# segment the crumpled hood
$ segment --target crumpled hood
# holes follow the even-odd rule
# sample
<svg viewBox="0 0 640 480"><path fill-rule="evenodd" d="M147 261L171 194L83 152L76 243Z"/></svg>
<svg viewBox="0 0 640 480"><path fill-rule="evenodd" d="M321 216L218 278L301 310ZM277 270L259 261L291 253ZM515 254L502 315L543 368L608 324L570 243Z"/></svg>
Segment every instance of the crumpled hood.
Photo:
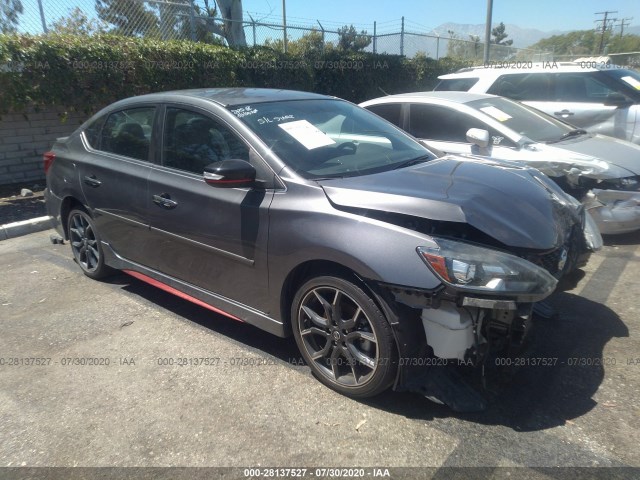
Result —
<svg viewBox="0 0 640 480"><path fill-rule="evenodd" d="M535 169L519 166L509 163L477 158L447 156L411 167L377 174L319 181L330 201L337 206L403 214L435 220L467 223L504 244L516 248L545 250L556 248L563 244L573 225L579 221L578 209L556 185Z"/></svg>
<svg viewBox="0 0 640 480"><path fill-rule="evenodd" d="M608 178L621 178L627 176L640 175L640 146L623 140L596 134L594 135L585 135L554 144L544 146L545 151L552 152L558 149L578 154L575 158L586 160L603 160L620 168L611 168L610 175Z"/></svg>

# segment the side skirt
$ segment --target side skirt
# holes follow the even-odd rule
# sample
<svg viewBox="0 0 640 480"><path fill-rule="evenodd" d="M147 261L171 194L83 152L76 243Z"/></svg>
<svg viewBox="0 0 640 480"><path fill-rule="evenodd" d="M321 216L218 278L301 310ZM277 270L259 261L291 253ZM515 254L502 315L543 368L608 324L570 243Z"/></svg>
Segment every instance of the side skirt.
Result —
<svg viewBox="0 0 640 480"><path fill-rule="evenodd" d="M122 271L140 280L199 305L235 320L248 323L279 337L286 337L284 326L282 322L272 318L262 312L236 301L209 291L123 258L114 251L109 244L103 241L102 246L105 257L105 263L111 267Z"/></svg>

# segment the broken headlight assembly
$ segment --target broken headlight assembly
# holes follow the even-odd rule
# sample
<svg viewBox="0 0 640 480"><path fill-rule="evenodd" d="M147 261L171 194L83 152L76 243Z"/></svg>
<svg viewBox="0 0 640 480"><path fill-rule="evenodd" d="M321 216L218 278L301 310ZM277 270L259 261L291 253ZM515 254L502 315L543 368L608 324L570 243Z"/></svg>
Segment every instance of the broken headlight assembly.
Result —
<svg viewBox="0 0 640 480"><path fill-rule="evenodd" d="M437 277L446 284L460 290L472 293L485 294L532 295L544 297L550 294L555 288L557 281L552 275L542 268L528 261L510 254L490 249L441 238L433 238L433 245L417 247L417 251L421 258Z"/></svg>
<svg viewBox="0 0 640 480"><path fill-rule="evenodd" d="M585 211L584 237L588 248L592 251L598 251L602 248L603 244L603 240L601 234L597 225L594 219L591 214L587 211Z"/></svg>
<svg viewBox="0 0 640 480"><path fill-rule="evenodd" d="M640 190L640 177L634 176L630 177L626 177L614 179L610 179L604 180L598 184L597 188L605 190L615 190L635 192Z"/></svg>

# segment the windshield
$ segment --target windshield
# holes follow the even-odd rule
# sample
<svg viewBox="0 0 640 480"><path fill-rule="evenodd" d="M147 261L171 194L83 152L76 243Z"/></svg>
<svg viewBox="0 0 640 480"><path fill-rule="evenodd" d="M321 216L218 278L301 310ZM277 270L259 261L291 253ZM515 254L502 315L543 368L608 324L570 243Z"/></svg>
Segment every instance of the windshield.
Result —
<svg viewBox="0 0 640 480"><path fill-rule="evenodd" d="M291 168L303 177L311 179L364 175L398 168L415 161L436 158L426 148L379 117L361 108L344 101L330 99L271 102L229 107L230 111L250 128Z"/></svg>
<svg viewBox="0 0 640 480"><path fill-rule="evenodd" d="M605 70L600 72L600 77L607 80L611 79L615 79L614 83L609 80L608 84L617 91L619 91L628 96L636 102L640 102L640 74L633 70L628 69L612 68L613 69Z"/></svg>
<svg viewBox="0 0 640 480"><path fill-rule="evenodd" d="M571 126L559 121L552 117L538 110L503 98L498 97L475 100L465 104L487 115L500 123L506 127L536 142L543 142L556 141L569 132L573 130Z"/></svg>

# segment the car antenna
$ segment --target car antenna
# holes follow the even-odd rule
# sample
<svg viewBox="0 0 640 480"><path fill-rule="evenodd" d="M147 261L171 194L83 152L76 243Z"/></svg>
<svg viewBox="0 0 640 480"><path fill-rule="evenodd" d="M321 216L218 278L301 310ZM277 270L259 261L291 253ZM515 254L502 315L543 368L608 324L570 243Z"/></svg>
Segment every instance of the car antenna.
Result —
<svg viewBox="0 0 640 480"><path fill-rule="evenodd" d="M386 92L380 87L377 88L386 96L387 96L391 95Z"/></svg>

